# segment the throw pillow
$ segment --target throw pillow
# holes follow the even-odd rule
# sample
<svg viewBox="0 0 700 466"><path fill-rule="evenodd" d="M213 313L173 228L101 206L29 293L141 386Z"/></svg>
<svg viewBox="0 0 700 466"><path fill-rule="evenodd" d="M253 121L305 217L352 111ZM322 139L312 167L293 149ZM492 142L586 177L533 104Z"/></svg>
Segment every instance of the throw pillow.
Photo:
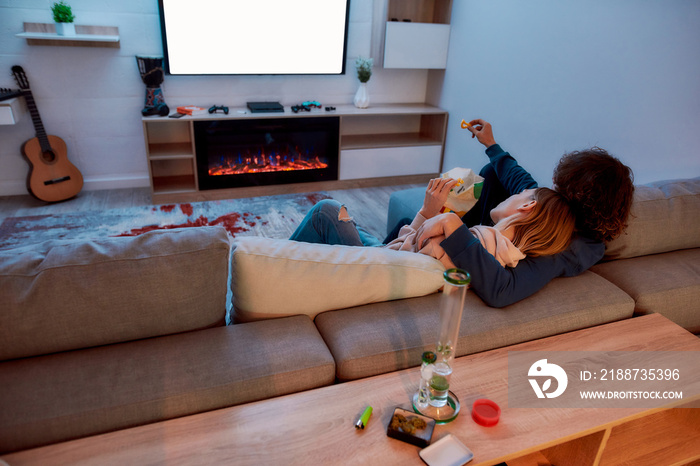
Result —
<svg viewBox="0 0 700 466"><path fill-rule="evenodd" d="M356 247L305 243L293 241L255 237L242 237L234 240L231 264L234 322L239 322L300 314L309 315L312 319L319 313L330 310L346 308L371 303L426 295L437 291L443 284L442 274L445 269L437 259L421 254L376 247Z"/></svg>

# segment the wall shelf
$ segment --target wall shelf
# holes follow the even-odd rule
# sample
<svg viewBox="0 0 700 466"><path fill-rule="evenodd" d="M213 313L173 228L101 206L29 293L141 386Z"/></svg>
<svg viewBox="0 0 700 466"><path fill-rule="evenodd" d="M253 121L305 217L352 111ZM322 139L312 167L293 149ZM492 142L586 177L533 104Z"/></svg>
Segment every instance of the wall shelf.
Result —
<svg viewBox="0 0 700 466"><path fill-rule="evenodd" d="M371 51L370 55L374 58L376 64L385 68L406 69L442 69L446 68L450 29L452 0L374 0Z"/></svg>
<svg viewBox="0 0 700 466"><path fill-rule="evenodd" d="M55 25L50 23L32 23L24 22L24 32L16 34L17 37L26 39L29 45L69 46L92 47L106 47L119 48L119 43L120 39L119 34L118 27L108 26L94 26L76 25L76 35L71 36L57 35Z"/></svg>
<svg viewBox="0 0 700 466"><path fill-rule="evenodd" d="M19 120L27 111L26 105L24 99L20 99L20 97L15 97L0 102L0 125L7 125L16 124Z"/></svg>

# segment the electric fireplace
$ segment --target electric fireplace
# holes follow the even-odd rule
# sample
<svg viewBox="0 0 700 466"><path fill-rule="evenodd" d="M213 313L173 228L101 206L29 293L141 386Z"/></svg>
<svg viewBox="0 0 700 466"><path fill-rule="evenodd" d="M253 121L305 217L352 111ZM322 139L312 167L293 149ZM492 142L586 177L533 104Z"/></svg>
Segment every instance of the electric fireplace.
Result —
<svg viewBox="0 0 700 466"><path fill-rule="evenodd" d="M199 189L203 190L333 180L338 180L339 117L314 117L310 118L286 118L195 121L194 128Z"/></svg>

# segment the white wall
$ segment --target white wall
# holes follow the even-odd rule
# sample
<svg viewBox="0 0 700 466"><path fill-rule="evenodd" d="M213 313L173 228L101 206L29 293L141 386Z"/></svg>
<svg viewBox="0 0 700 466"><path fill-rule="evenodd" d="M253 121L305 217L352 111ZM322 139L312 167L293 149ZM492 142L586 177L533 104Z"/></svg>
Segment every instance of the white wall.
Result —
<svg viewBox="0 0 700 466"><path fill-rule="evenodd" d="M17 88L9 72L12 65L21 65L25 69L46 130L66 141L70 160L82 171L86 182L85 189L101 189L149 185L140 111L144 104L145 87L140 78L135 59L136 55L163 55L156 0L122 0L116 1L70 0L77 24L119 26L121 41L119 49L78 47L32 46L14 35L22 31L22 22L52 22L50 10L53 0L0 0L0 87ZM274 76L166 77L163 88L166 103L172 108L179 105L192 104L208 107L215 103L244 108L246 101L277 100L287 106L307 100L317 100L326 105L351 103L358 84L354 67L356 56L370 56L372 0L351 0L348 57L345 76L288 77ZM17 125L0 125L0 195L26 194L25 181L29 166L21 156L20 146L35 135L31 119L27 116ZM372 103L401 102L421 102L425 100L427 72L420 70L376 70L368 85Z"/></svg>
<svg viewBox="0 0 700 466"><path fill-rule="evenodd" d="M482 118L493 123L496 140L528 169L543 186L551 185L552 168L564 152L594 145L605 148L631 167L639 184L656 180L700 176L700 2L695 0L596 0L574 1L546 0L454 0L449 55L442 91L437 103L450 112L445 169L459 166L479 169L486 161L482 147L458 126L461 119Z"/></svg>
<svg viewBox="0 0 700 466"><path fill-rule="evenodd" d="M447 72L430 72L437 85L429 93L429 100L450 111L445 167L461 166L478 168L485 163L482 147L459 128L459 120L481 117L493 122L497 140L545 185L550 183L552 168L563 152L596 144L609 150L633 168L637 182L700 175L700 7L698 0L591 0L568 2L553 0L454 0ZM51 22L50 0L0 0L0 87L17 87L10 75L11 65L22 65L28 75L46 130L66 140L70 158L86 176L86 190L148 185L140 112L146 90L138 75L134 55L162 55L156 0L123 0L119 1L71 0L78 24L119 26L121 38L120 49L75 47L29 46L14 35L22 30L22 22ZM347 71L345 76L317 77L167 77L163 86L166 102L172 107L185 104L244 106L248 100L279 100L286 106L313 98L327 105L351 102L357 86L353 63L357 55L370 55L372 0L352 0ZM0 125L0 195L24 194L28 164L21 158L20 145L35 134L28 114L18 125ZM418 70L376 70L369 84L372 102L422 102L426 97L427 72Z"/></svg>

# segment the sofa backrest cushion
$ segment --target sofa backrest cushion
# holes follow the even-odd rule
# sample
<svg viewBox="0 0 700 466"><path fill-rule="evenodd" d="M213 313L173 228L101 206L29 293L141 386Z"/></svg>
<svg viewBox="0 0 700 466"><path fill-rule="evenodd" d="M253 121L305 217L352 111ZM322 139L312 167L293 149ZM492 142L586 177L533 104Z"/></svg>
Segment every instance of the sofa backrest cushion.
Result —
<svg viewBox="0 0 700 466"><path fill-rule="evenodd" d="M622 259L683 249L700 247L700 177L692 179L661 181L635 187L634 199L627 229L621 236L606 245L606 259Z"/></svg>
<svg viewBox="0 0 700 466"><path fill-rule="evenodd" d="M378 247L356 247L305 243L293 241L255 237L242 237L235 240L233 244L231 267L233 298L233 322L239 322L301 314L314 318L320 312L397 299L421 296L435 292L442 286L444 268L439 261L426 255L404 251L396 251Z"/></svg>
<svg viewBox="0 0 700 466"><path fill-rule="evenodd" d="M156 231L133 237L113 237L89 241L51 241L12 250L0 251L0 360L12 359L159 336L221 325L225 322L230 242L224 227L204 227Z"/></svg>

